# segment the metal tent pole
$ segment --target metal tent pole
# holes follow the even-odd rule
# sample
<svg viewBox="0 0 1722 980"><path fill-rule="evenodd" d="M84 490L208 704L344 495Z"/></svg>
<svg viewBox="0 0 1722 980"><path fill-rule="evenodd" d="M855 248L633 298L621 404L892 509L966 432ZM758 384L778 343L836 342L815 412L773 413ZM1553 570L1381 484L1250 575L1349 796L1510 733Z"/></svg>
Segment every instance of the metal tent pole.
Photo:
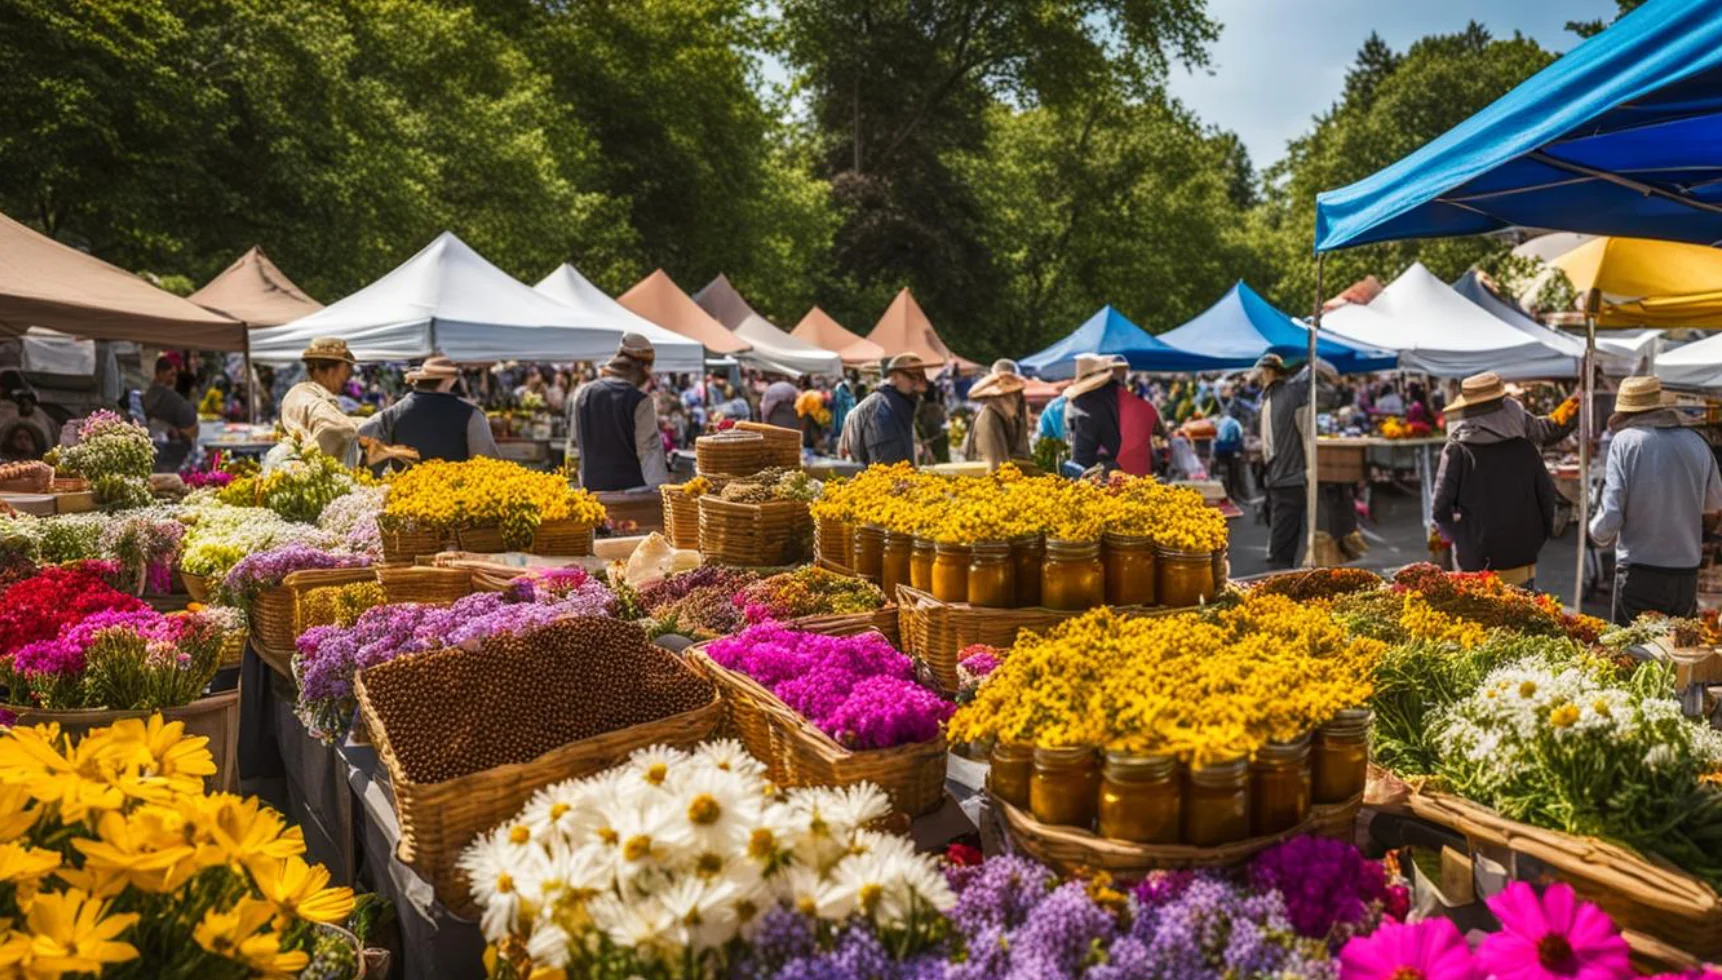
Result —
<svg viewBox="0 0 1722 980"><path fill-rule="evenodd" d="M1582 612L1585 589L1589 510L1589 498L1591 482L1590 449L1595 421L1593 417L1593 366L1595 358L1596 320L1601 300L1601 291L1594 288L1587 292L1585 303L1586 346L1581 366L1581 382L1579 469L1580 473L1579 487L1576 571L1573 606L1575 612Z"/></svg>
<svg viewBox="0 0 1722 980"><path fill-rule="evenodd" d="M1316 280L1316 296L1311 328L1308 334L1308 359L1306 367L1308 376L1307 429L1305 441L1306 469L1306 549L1304 563L1308 568L1315 565L1318 493L1317 427L1318 423L1317 342L1323 307L1323 264L1326 253L1317 253Z"/></svg>
<svg viewBox="0 0 1722 980"><path fill-rule="evenodd" d="M248 423L254 426L257 422L257 383L252 362L251 345L249 334L249 325L244 325L243 367L244 379L247 395L247 415Z"/></svg>

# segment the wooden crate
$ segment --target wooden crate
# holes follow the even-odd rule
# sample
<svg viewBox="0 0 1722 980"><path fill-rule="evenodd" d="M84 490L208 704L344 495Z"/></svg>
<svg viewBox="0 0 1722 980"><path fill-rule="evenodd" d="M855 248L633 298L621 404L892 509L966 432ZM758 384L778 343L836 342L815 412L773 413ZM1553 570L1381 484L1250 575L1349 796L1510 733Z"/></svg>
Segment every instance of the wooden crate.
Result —
<svg viewBox="0 0 1722 980"><path fill-rule="evenodd" d="M1317 481L1323 483L1352 483L1364 480L1366 473L1366 447L1361 445L1333 444L1318 439L1317 460Z"/></svg>

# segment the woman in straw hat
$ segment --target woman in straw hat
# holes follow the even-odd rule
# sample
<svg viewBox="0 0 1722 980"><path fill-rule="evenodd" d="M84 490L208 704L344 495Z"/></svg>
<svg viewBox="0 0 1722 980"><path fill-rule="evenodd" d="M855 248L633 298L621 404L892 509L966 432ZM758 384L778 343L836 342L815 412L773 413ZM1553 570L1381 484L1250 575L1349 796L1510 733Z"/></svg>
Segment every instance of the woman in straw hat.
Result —
<svg viewBox="0 0 1722 980"><path fill-rule="evenodd" d="M1014 370L1014 362L1002 361L994 365L993 371L976 382L970 389L968 398L982 405L973 420L962 447L964 456L970 461L986 461L989 471L998 469L1005 461L1029 459L1027 440L1027 420L1022 393L1027 381ZM1001 365L1008 365L1009 369L1000 371Z"/></svg>
<svg viewBox="0 0 1722 980"><path fill-rule="evenodd" d="M1711 447L1699 433L1686 427L1655 377L1627 377L1621 384L1608 425L1614 435L1608 453L1601 507L1589 530L1599 545L1615 544L1616 556L1613 620L1624 626L1646 611L1685 618L1696 614L1697 572L1702 558L1701 543L1705 528L1714 528L1722 508L1722 479Z"/></svg>
<svg viewBox="0 0 1722 980"><path fill-rule="evenodd" d="M352 377L356 362L345 341L338 338L314 338L301 355L308 377L288 390L281 403L280 424L291 443L315 448L347 466L356 466L359 460L358 426L356 421L340 410L337 395ZM265 458L264 469L272 468L292 455L292 449L287 443L273 448Z"/></svg>

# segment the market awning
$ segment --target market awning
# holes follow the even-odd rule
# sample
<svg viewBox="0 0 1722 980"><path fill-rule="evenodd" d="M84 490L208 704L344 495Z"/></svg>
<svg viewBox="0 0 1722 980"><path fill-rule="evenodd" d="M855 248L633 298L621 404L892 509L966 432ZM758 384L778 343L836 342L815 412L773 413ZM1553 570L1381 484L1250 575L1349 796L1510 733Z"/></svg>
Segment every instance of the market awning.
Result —
<svg viewBox="0 0 1722 980"><path fill-rule="evenodd" d="M839 355L846 366L878 365L886 356L884 350L876 344L846 329L816 304L807 313L790 333L794 337Z"/></svg>
<svg viewBox="0 0 1722 980"><path fill-rule="evenodd" d="M701 309L660 267L616 299L624 307L670 331L699 342L713 354L738 354L751 349L751 344L727 329Z"/></svg>
<svg viewBox="0 0 1722 980"><path fill-rule="evenodd" d="M143 278L52 239L0 213L0 332L20 336L33 325L88 339L132 341L162 347L230 351L242 350L246 342L243 324L160 289Z"/></svg>
<svg viewBox="0 0 1722 980"><path fill-rule="evenodd" d="M695 302L715 319L751 345L752 350L736 355L739 362L762 371L792 376L817 375L836 376L841 373L842 362L837 354L792 336L760 316L734 287L724 274L720 274L693 296Z"/></svg>
<svg viewBox="0 0 1722 980"><path fill-rule="evenodd" d="M879 346L887 358L903 353L915 353L929 366L951 365L964 372L978 370L980 366L953 353L939 335L909 289L904 288L896 296L866 339Z"/></svg>
<svg viewBox="0 0 1722 980"><path fill-rule="evenodd" d="M1157 337L1159 341L1184 351L1226 361L1229 368L1251 367L1262 355L1271 352L1289 360L1307 359L1309 329L1272 306L1246 283L1239 281L1215 304L1186 323ZM1363 373L1394 368L1398 361L1397 353L1369 350L1328 335L1324 330L1317 340L1318 356L1343 373Z"/></svg>
<svg viewBox="0 0 1722 980"><path fill-rule="evenodd" d="M655 350L654 372L667 374L688 373L698 375L704 371L704 347L699 343L667 330L627 309L589 281L570 264L564 263L532 287L538 292L619 331L640 333L651 341Z"/></svg>
<svg viewBox="0 0 1722 980"><path fill-rule="evenodd" d="M1470 269L1453 284L1453 290L1508 326L1539 341L1548 347L1572 357L1576 366L1585 351L1585 343L1583 339L1539 323L1514 302L1497 294L1491 281L1476 269ZM1625 356L1599 346L1596 359L1607 374L1625 377L1632 369L1638 358Z"/></svg>
<svg viewBox="0 0 1722 980"><path fill-rule="evenodd" d="M1055 380L1072 377L1077 356L1091 353L1125 357L1133 370L1157 372L1194 372L1226 370L1235 366L1232 360L1187 351L1171 346L1143 330L1109 304L1103 307L1063 339L1043 350L1019 361L1022 368L1044 379Z"/></svg>
<svg viewBox="0 0 1722 980"><path fill-rule="evenodd" d="M223 271L187 298L194 303L243 322L250 328L278 326L322 309L323 305L308 295L287 277L270 259L260 246L253 246Z"/></svg>
<svg viewBox="0 0 1722 980"><path fill-rule="evenodd" d="M1603 302L1596 321L1600 327L1621 326L1722 328L1722 249L1679 242L1606 236L1593 237L1548 260L1550 267L1561 270L1581 295L1593 288L1602 291Z"/></svg>
<svg viewBox="0 0 1722 980"><path fill-rule="evenodd" d="M1397 239L1475 234L1515 226L1715 244L1722 238L1722 4L1710 0L1651 0L1569 52L1478 113L1401 160L1356 183L1317 196L1316 251Z"/></svg>

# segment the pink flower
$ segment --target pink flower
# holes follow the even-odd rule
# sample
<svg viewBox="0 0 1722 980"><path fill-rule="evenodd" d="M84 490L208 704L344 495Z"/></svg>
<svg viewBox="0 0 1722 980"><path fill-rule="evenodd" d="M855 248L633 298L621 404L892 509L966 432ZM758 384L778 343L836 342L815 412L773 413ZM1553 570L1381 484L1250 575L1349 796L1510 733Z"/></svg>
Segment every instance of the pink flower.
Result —
<svg viewBox="0 0 1722 980"><path fill-rule="evenodd" d="M1352 938L1340 953L1341 980L1479 980L1480 975L1465 941L1451 920L1439 918L1409 924L1383 923L1371 936Z"/></svg>
<svg viewBox="0 0 1722 980"><path fill-rule="evenodd" d="M1479 965L1500 980L1622 980L1633 976L1627 944L1607 914L1594 905L1578 900L1570 886L1561 882L1549 886L1540 898L1528 883L1514 882L1487 903L1502 924L1502 930L1485 938L1476 955Z"/></svg>

